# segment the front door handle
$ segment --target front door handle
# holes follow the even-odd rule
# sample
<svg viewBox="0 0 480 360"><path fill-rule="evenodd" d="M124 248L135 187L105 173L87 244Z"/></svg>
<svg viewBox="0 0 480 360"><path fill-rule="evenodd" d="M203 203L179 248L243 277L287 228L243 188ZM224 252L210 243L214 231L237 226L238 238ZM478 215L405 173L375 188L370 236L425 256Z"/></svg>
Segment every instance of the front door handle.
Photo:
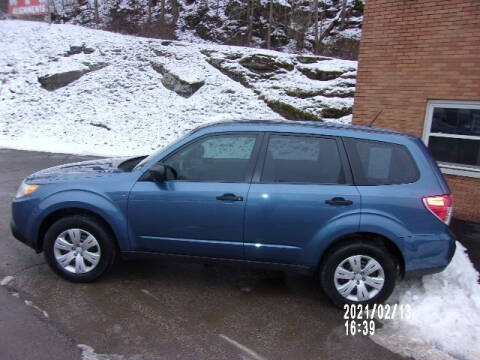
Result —
<svg viewBox="0 0 480 360"><path fill-rule="evenodd" d="M222 195L216 197L217 200L224 201L243 201L243 197L239 196L234 195L236 194L230 193L226 193Z"/></svg>
<svg viewBox="0 0 480 360"><path fill-rule="evenodd" d="M344 199L343 197L335 197L333 198L325 201L326 204L333 205L352 205L353 203L353 201Z"/></svg>

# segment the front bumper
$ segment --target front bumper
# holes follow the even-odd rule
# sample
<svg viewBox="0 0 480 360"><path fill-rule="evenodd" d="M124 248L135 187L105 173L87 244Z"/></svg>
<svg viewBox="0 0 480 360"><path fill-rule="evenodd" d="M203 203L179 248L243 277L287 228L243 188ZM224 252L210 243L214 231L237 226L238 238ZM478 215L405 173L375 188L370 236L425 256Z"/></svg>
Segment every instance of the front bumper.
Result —
<svg viewBox="0 0 480 360"><path fill-rule="evenodd" d="M13 219L11 219L10 224L10 228L11 232L14 237L15 238L21 242L34 249L37 253L41 251L40 250L37 245L31 241L23 234L17 228Z"/></svg>

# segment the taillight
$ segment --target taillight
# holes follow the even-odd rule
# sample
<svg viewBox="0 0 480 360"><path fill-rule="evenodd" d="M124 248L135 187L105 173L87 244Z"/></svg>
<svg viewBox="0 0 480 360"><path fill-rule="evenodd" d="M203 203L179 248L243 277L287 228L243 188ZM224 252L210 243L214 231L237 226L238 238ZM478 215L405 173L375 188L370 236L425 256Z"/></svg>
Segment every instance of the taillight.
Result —
<svg viewBox="0 0 480 360"><path fill-rule="evenodd" d="M450 222L453 210L453 203L451 195L438 195L434 196L429 196L423 197L423 202L427 209L432 212L435 216L448 225Z"/></svg>

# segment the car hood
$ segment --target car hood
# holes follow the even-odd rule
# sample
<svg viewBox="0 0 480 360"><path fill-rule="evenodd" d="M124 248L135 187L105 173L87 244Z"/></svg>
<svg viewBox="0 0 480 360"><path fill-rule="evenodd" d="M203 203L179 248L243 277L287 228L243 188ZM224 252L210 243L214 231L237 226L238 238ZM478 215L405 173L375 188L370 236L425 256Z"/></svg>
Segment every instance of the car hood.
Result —
<svg viewBox="0 0 480 360"><path fill-rule="evenodd" d="M38 183L36 184L55 182L90 177L97 177L106 174L111 174L125 172L119 168L120 164L131 158L129 157L119 157L115 158L111 158L86 161L61 165L45 169L28 176L25 180L28 183Z"/></svg>

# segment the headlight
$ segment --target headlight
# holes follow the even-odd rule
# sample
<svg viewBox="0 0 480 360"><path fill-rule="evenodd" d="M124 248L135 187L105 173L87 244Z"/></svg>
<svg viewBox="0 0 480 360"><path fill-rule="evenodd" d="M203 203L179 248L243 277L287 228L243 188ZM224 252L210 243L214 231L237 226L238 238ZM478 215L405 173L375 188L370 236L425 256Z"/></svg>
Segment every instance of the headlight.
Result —
<svg viewBox="0 0 480 360"><path fill-rule="evenodd" d="M22 181L21 185L19 187L17 192L16 197L17 198L29 195L36 191L39 187L39 185L29 184L25 183L25 181Z"/></svg>

